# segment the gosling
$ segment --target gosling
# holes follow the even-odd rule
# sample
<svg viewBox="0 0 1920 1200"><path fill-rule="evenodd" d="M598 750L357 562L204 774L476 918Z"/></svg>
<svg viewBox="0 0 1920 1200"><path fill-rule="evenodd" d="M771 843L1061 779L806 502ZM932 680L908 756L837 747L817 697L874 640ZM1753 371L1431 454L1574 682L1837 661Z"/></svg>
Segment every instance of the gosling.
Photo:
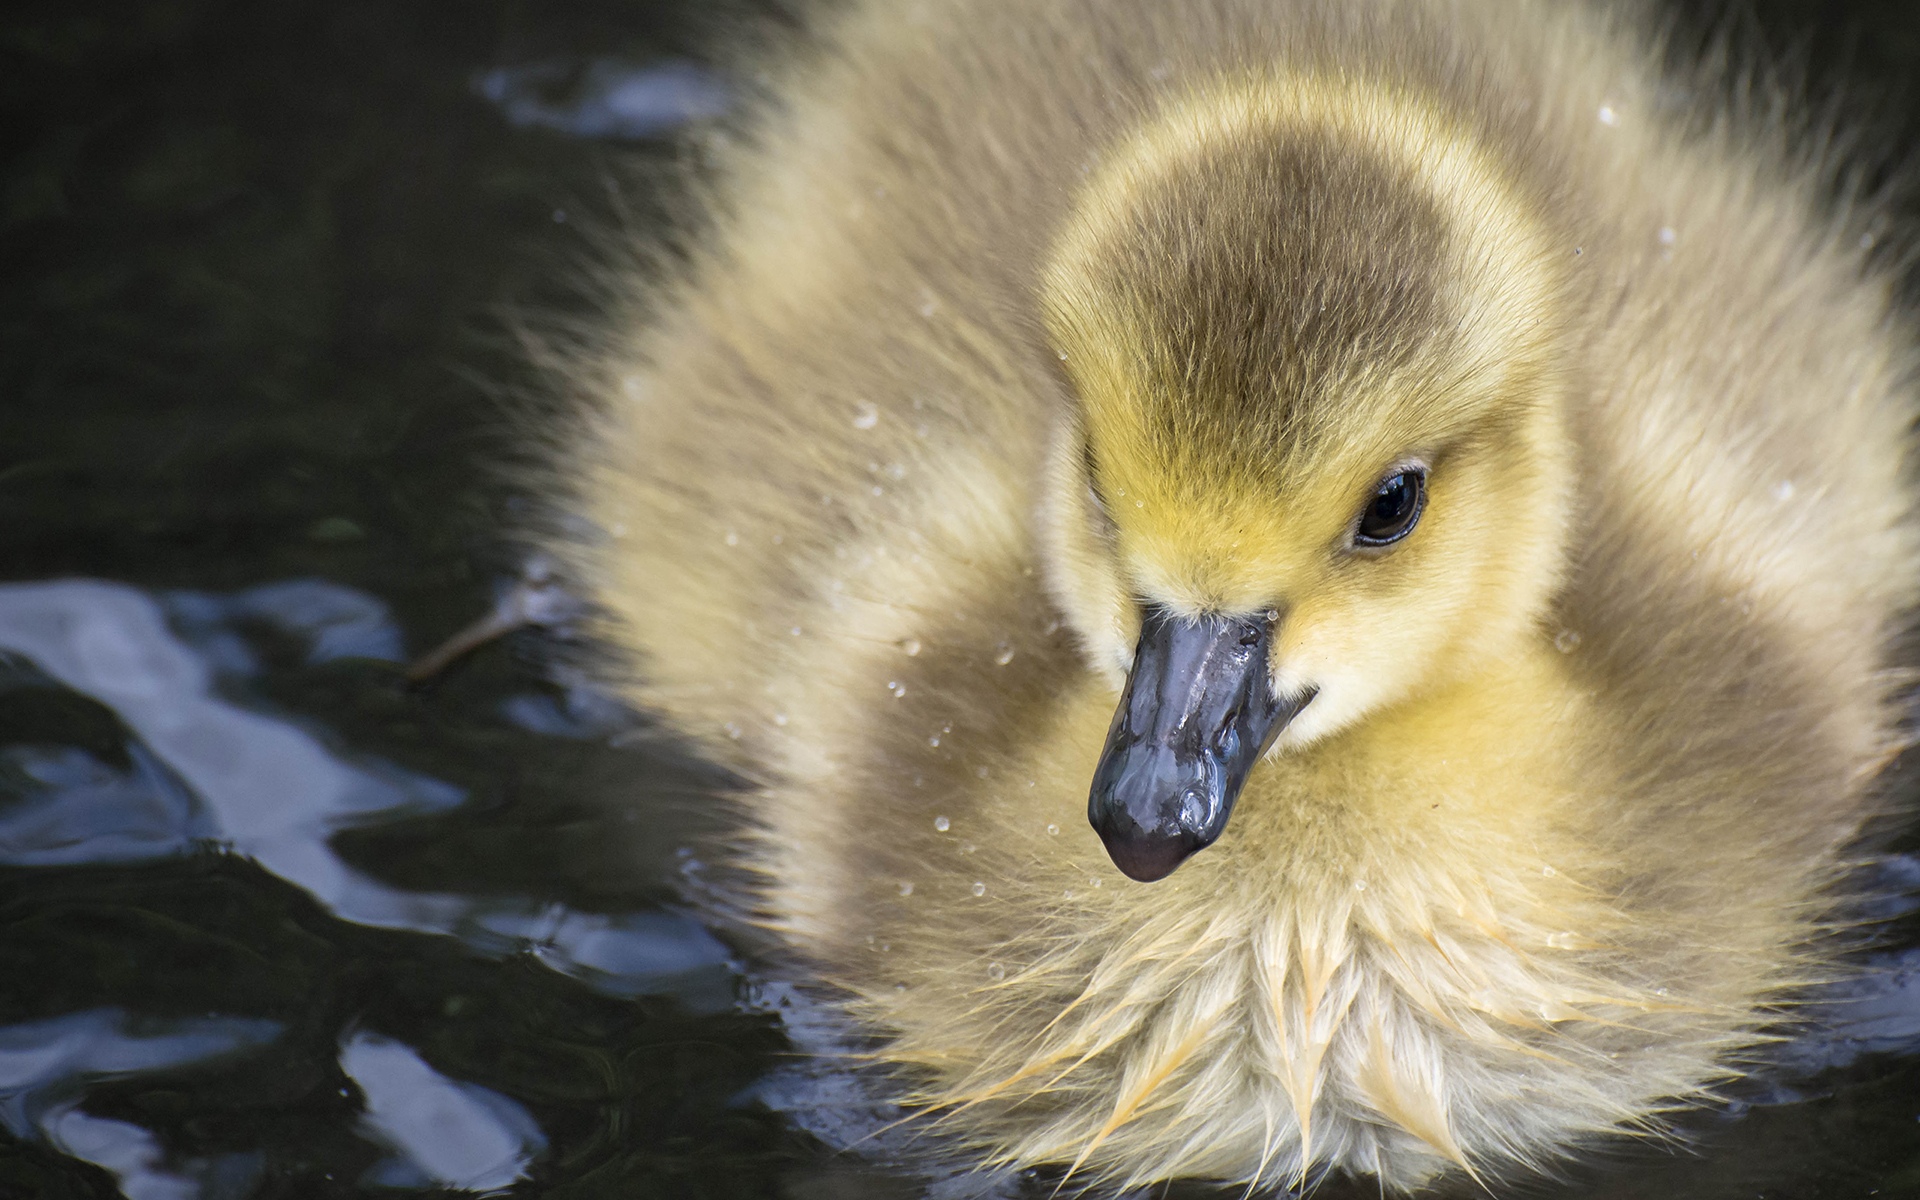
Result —
<svg viewBox="0 0 1920 1200"><path fill-rule="evenodd" d="M1920 578L1909 478L1912 349L1870 245L1883 213L1831 204L1833 177L1774 122L1670 100L1713 93L1716 80L1668 73L1633 12L1532 0L857 0L819 19L805 51L761 65L770 92L696 184L700 233L644 271L568 377L591 403L556 466L571 505L606 536L563 549L600 604L631 695L750 780L736 857L756 878L755 906L882 1044L918 1120L981 1163L1057 1166L1073 1181L1122 1187L1187 1176L1285 1188L1339 1170L1404 1192L1456 1171L1491 1180L1541 1170L1609 1134L1649 1132L1729 1079L1799 990L1833 972L1833 898L1864 822L1889 808L1875 774L1902 742L1895 640Z"/></svg>

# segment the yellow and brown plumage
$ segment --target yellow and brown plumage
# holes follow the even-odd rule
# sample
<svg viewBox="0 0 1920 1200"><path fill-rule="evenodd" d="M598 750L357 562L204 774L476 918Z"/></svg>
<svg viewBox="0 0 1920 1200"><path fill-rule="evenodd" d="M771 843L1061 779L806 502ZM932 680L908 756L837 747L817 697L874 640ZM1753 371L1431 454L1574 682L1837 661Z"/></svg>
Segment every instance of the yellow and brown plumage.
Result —
<svg viewBox="0 0 1920 1200"><path fill-rule="evenodd" d="M994 1162L1069 1164L1078 1178L1133 1182L1188 1176L1283 1184L1335 1167L1406 1189L1450 1168L1493 1174L1542 1166L1602 1132L1643 1130L1726 1077L1793 990L1830 970L1819 936L1849 841L1884 806L1873 776L1898 741L1893 641L1917 578L1908 478L1911 347L1862 238L1875 214L1828 204L1832 172L1767 123L1675 104L1676 82L1621 13L1531 0L933 0L868 2L825 18L705 187L708 227L572 376L596 401L564 464L577 505L608 537L573 553L634 665L633 695L754 781L740 856L758 875L761 912L876 1031L927 1120ZM1088 795L1129 669L1153 632L1228 620L1267 638L1265 688L1300 709L1250 775L1219 841L1149 885L1118 872L1088 822ZM1355 531L1395 471L1423 489L1410 533L1376 548Z"/></svg>

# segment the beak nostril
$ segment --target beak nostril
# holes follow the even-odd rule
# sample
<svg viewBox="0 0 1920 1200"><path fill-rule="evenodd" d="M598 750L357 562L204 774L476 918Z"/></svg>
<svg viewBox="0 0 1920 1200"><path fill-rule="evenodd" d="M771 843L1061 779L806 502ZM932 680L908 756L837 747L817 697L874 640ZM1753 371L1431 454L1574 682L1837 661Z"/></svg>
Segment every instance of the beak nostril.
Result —
<svg viewBox="0 0 1920 1200"><path fill-rule="evenodd" d="M1239 749L1240 740L1238 731L1240 714L1236 712L1230 715L1217 731L1213 740L1214 753L1221 758L1230 759L1236 755Z"/></svg>

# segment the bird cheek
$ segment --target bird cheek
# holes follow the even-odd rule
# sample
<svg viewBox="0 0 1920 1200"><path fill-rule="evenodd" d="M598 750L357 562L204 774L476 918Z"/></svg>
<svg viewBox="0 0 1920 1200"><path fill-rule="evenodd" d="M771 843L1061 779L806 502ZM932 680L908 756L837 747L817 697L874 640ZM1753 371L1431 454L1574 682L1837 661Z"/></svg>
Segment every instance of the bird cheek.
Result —
<svg viewBox="0 0 1920 1200"><path fill-rule="evenodd" d="M1317 690L1314 703L1303 710L1280 736L1275 746L1292 746L1311 741L1327 732L1322 706L1339 708L1338 697L1345 691L1343 673L1334 657L1329 654L1321 614L1310 607L1290 608L1270 652L1271 683L1276 696L1291 697Z"/></svg>
<svg viewBox="0 0 1920 1200"><path fill-rule="evenodd" d="M1323 595L1290 610L1272 654L1275 694L1290 696L1317 688L1315 699L1284 731L1278 744L1284 747L1300 747L1344 729L1374 710L1404 694L1425 672L1425 656L1396 613L1341 597Z"/></svg>

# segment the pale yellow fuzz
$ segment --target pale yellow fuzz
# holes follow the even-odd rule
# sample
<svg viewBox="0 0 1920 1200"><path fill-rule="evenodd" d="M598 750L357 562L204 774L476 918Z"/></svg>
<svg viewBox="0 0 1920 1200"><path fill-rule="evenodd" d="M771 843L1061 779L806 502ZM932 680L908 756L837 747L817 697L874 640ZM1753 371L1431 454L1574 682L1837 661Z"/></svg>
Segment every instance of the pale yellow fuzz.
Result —
<svg viewBox="0 0 1920 1200"><path fill-rule="evenodd" d="M979 1163L1044 1164L1117 1187L1186 1176L1286 1187L1341 1169L1404 1191L1451 1170L1488 1180L1543 1167L1606 1134L1643 1133L1726 1078L1801 987L1834 971L1822 937L1854 837L1885 806L1873 775L1898 744L1896 636L1920 578L1909 478L1912 351L1861 235L1885 217L1826 206L1831 167L1796 157L1793 133L1730 111L1682 121L1669 97L1717 95L1717 79L1664 76L1628 12L1535 0L856 1L822 23L807 55L766 64L772 101L720 150L703 232L571 368L592 412L559 460L576 510L607 536L567 550L604 609L607 641L630 652L629 693L747 779L735 858L756 880L752 904L879 1040L918 1125ZM1251 776L1222 839L1152 886L1121 876L1086 822L1086 795L1148 605L1183 613L1273 614L1272 685L1310 702ZM1424 473L1427 506L1405 540L1374 549L1353 540L1377 486L1397 471Z"/></svg>

